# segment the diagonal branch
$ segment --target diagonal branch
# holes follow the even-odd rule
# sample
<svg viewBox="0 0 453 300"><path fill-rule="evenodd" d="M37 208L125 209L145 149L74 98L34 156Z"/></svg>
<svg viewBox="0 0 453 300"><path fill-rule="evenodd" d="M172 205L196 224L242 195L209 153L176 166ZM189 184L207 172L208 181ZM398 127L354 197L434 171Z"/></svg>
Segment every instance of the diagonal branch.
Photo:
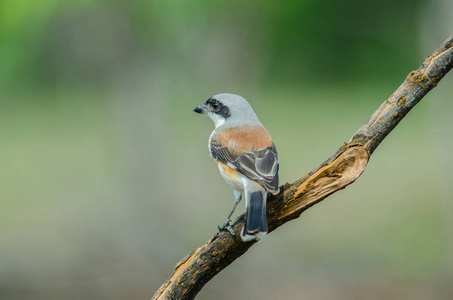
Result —
<svg viewBox="0 0 453 300"><path fill-rule="evenodd" d="M289 221L299 217L302 212L335 192L344 188L355 181L363 172L371 155L377 147L405 116L430 90L434 88L445 75L453 66L453 34L442 45L426 58L423 64L416 70L411 72L400 86L376 111L370 118L352 137L348 143L344 143L333 156L305 176L291 184L285 184L278 195L268 198L268 221L269 233ZM207 243L190 253L177 264L173 273L154 295L152 300L171 299L193 299L205 284L223 269L247 251L254 243L245 243L226 232L221 232L210 239ZM244 223L244 215L240 215L235 221L233 227L237 238Z"/></svg>

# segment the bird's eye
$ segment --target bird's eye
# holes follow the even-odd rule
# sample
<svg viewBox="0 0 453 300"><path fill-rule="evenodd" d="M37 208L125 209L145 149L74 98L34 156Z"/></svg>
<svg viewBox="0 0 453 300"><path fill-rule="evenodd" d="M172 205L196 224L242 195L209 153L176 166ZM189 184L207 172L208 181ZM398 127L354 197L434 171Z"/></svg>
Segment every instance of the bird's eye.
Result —
<svg viewBox="0 0 453 300"><path fill-rule="evenodd" d="M212 102L212 106L215 110L216 109L219 107L219 103L218 102L214 102L213 104Z"/></svg>

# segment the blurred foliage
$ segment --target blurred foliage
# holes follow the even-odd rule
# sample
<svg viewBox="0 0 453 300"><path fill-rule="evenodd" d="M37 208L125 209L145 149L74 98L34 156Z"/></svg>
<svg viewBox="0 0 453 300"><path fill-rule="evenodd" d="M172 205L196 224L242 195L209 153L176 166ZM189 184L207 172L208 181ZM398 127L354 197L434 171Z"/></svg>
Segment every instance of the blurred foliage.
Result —
<svg viewBox="0 0 453 300"><path fill-rule="evenodd" d="M0 81L3 88L8 87L13 90L24 85L52 86L56 84L71 85L77 84L94 85L104 83L126 66L143 58L179 69L189 68L196 69L196 64L202 63L201 71L205 71L205 64L226 67L222 72L229 72L242 79L256 76L261 84L299 84L303 82L315 83L321 80L342 84L350 80L391 81L401 78L419 57L418 51L406 51L417 47L417 33L414 21L418 16L422 1L393 1L365 2L357 0L351 1L223 1L123 1L5 1L1 3L0 31L1 53ZM220 52L224 55L213 55Z"/></svg>
<svg viewBox="0 0 453 300"><path fill-rule="evenodd" d="M451 33L453 2L440 0L364 1L353 0L267 1L91 0L69 1L0 0L0 254L0 299L47 299L76 298L104 299L149 298L171 272L177 261L212 235L232 205L233 197L208 155L206 144L213 126L210 121L192 113L192 109L217 92L232 92L246 96L274 138L280 155L282 184L296 180L335 152L420 62ZM344 192L340 192L271 235L207 284L197 299L262 299L383 299L450 299L453 274L453 215L451 183L453 179L451 97L453 86L450 73L379 146L363 176Z"/></svg>

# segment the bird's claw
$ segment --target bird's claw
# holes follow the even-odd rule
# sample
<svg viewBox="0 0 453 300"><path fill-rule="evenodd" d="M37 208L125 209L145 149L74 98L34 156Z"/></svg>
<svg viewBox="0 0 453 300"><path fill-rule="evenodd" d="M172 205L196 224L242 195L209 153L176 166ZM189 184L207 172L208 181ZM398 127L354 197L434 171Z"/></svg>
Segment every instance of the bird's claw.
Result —
<svg viewBox="0 0 453 300"><path fill-rule="evenodd" d="M234 238L235 235L234 231L231 225L231 221L232 220L226 219L224 223L222 224L224 225L218 225L219 232L220 231L221 231L226 229Z"/></svg>

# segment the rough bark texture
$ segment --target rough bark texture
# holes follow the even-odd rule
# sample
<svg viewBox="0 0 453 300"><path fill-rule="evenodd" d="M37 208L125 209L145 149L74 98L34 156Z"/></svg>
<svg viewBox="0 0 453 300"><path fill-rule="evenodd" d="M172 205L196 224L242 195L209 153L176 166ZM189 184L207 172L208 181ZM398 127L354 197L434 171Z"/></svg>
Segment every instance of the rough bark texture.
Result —
<svg viewBox="0 0 453 300"><path fill-rule="evenodd" d="M423 64L416 70L411 72L402 84L377 110L370 118L352 137L349 142L344 144L333 156L305 176L293 183L282 186L279 194L268 199L268 217L269 233L288 221L298 217L304 211L333 193L344 188L353 182L362 174L372 153L382 141L404 117L444 76L453 67L453 34L434 52L426 58ZM193 299L205 284L219 272L244 253L256 243L243 243L239 237L240 230L244 224L244 215L240 215L234 222L233 228L236 234L236 239L225 231L215 235L206 243L183 258L176 266L173 273L154 295L152 299Z"/></svg>

